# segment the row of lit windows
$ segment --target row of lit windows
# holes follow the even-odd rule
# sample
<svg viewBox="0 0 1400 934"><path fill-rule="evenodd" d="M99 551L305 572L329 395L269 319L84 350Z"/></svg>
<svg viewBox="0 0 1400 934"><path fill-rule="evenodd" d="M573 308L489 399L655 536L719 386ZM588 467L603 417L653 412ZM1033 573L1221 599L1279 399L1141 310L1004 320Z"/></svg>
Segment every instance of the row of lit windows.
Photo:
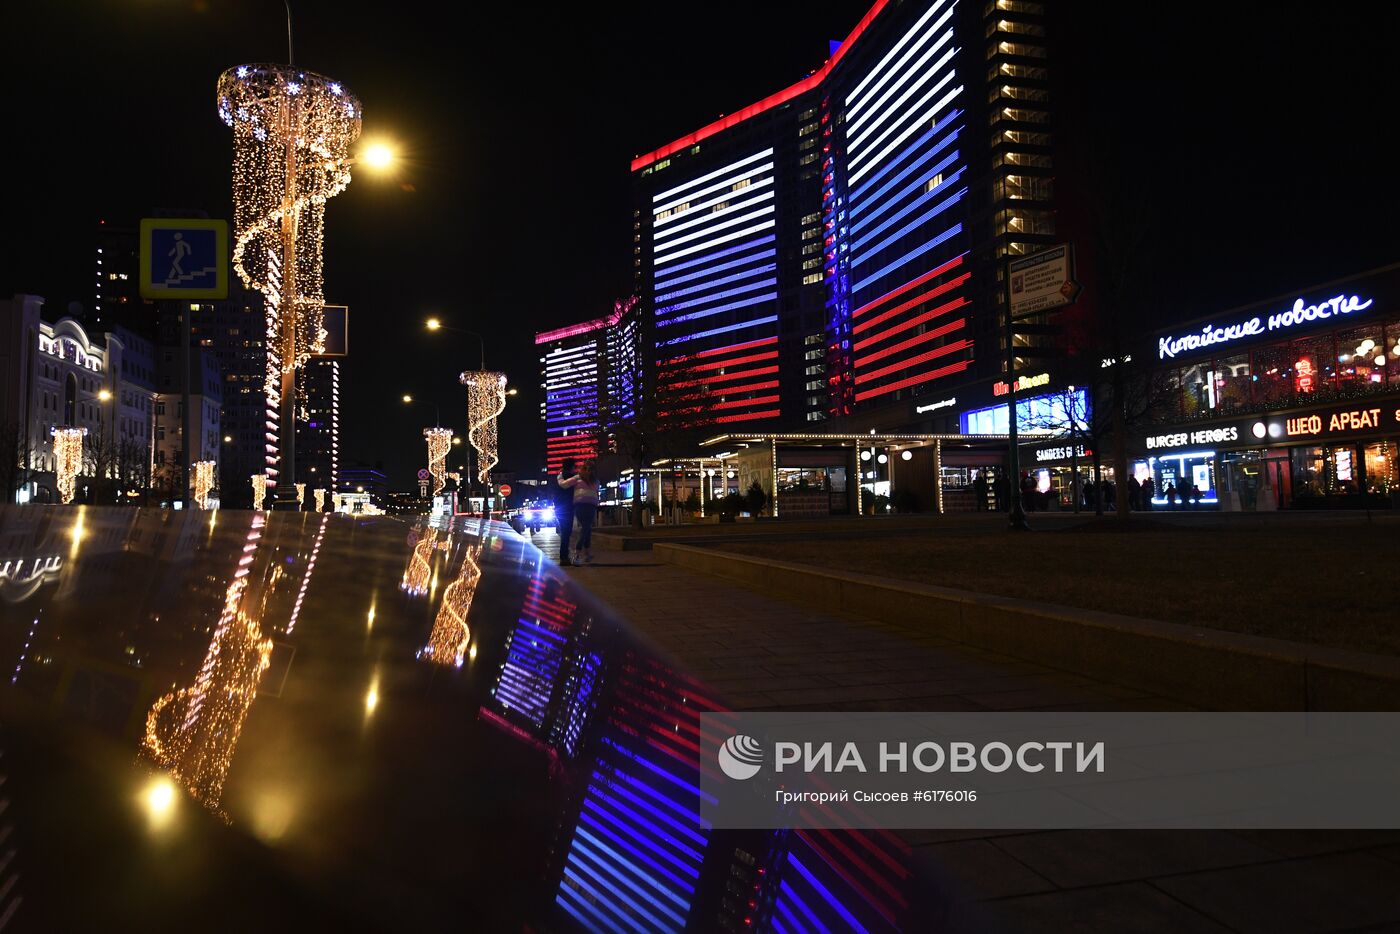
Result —
<svg viewBox="0 0 1400 934"><path fill-rule="evenodd" d="M1007 175L995 184L994 198L1023 199L1029 200L1048 201L1053 198L1053 180L1045 177L1020 175Z"/></svg>
<svg viewBox="0 0 1400 934"><path fill-rule="evenodd" d="M1014 211L1002 211L997 213L995 224L997 234L1017 233L1041 235L1053 235L1055 231L1053 212L1021 209Z"/></svg>
<svg viewBox="0 0 1400 934"><path fill-rule="evenodd" d="M1011 55L1030 58L1047 58L1047 52L1045 47L1031 44L1002 41L988 48L987 53L987 58L992 58L999 54Z"/></svg>
<svg viewBox="0 0 1400 934"><path fill-rule="evenodd" d="M1048 111L1027 108L1009 107L1004 107L989 113L989 124L994 126L1004 120L1022 123L1044 124L1051 120Z"/></svg>
<svg viewBox="0 0 1400 934"><path fill-rule="evenodd" d="M1007 62L1002 62L989 68L988 77L988 82L994 82L1000 77L1022 78L1043 81L1049 79L1049 71L1046 67Z"/></svg>
<svg viewBox="0 0 1400 934"><path fill-rule="evenodd" d="M993 168L1009 165L1048 169L1052 167L1052 157L1047 154L1034 154L1009 151L996 153L993 157Z"/></svg>
<svg viewBox="0 0 1400 934"><path fill-rule="evenodd" d="M1037 37L1044 37L1046 33L1045 27L1037 24L1005 20L1000 20L993 23L989 23L986 29L986 37L990 38L998 32L1015 35L1023 35Z"/></svg>
<svg viewBox="0 0 1400 934"><path fill-rule="evenodd" d="M990 17L996 11L1034 15L1044 15L1044 4L1027 0L997 0L986 5L984 15Z"/></svg>
<svg viewBox="0 0 1400 934"><path fill-rule="evenodd" d="M993 103L1000 99L1020 100L1034 102L1044 102L1050 100L1050 93L1047 89L1013 85L1000 85L993 88L989 91L988 102Z"/></svg>

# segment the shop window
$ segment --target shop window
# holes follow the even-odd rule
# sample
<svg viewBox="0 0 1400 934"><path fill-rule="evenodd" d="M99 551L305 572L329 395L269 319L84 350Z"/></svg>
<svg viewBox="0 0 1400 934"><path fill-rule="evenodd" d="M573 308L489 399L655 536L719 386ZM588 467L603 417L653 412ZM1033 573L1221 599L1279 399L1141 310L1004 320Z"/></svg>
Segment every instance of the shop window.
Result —
<svg viewBox="0 0 1400 934"><path fill-rule="evenodd" d="M1347 395L1364 393L1380 387L1371 384L1384 384L1387 370L1390 364L1390 349L1386 344L1384 330L1378 323L1340 332L1337 337L1337 384L1340 391Z"/></svg>
<svg viewBox="0 0 1400 934"><path fill-rule="evenodd" d="M1250 404L1252 378L1249 353L1215 360L1215 395L1218 409L1225 413L1234 413L1247 410Z"/></svg>
<svg viewBox="0 0 1400 934"><path fill-rule="evenodd" d="M1188 417L1201 417L1209 414L1212 410L1211 399L1212 391L1209 384L1211 365L1208 361L1185 367L1181 372L1181 381L1183 414Z"/></svg>
<svg viewBox="0 0 1400 934"><path fill-rule="evenodd" d="M1288 343L1263 348L1254 352L1252 361L1253 385L1253 400L1256 407L1270 408L1285 405L1293 396L1293 359Z"/></svg>
<svg viewBox="0 0 1400 934"><path fill-rule="evenodd" d="M1319 337L1296 341L1291 344L1292 352L1293 388L1299 402L1326 398L1334 396L1338 382L1338 362L1335 355L1335 343L1329 334Z"/></svg>

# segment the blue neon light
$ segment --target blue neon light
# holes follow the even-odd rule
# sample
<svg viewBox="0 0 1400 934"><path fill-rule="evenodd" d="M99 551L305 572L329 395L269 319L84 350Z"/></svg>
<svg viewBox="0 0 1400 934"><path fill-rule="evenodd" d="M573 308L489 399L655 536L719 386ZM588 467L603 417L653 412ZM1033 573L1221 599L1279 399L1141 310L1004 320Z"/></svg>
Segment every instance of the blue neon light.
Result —
<svg viewBox="0 0 1400 934"><path fill-rule="evenodd" d="M886 274L925 253L933 249L962 232L964 226L960 222L943 233L905 254L898 259L888 264L864 279L858 281L852 288L852 293L857 293L866 286L881 279Z"/></svg>
<svg viewBox="0 0 1400 934"><path fill-rule="evenodd" d="M710 316L734 309L752 306L777 299L777 292L769 292L760 295L740 300L716 307L658 321L656 326L661 327ZM769 279L755 285L758 287L771 287L776 285L776 279Z"/></svg>
<svg viewBox="0 0 1400 934"><path fill-rule="evenodd" d="M919 150L926 142L945 130L952 121L962 115L963 111L955 109L946 116L907 147L901 155L887 163L850 192L850 199L853 204L857 203L871 186L876 184L886 175L903 163L908 154ZM949 136L949 141L962 131L960 126ZM948 141L940 141L939 148ZM937 147L930 152L938 152Z"/></svg>
<svg viewBox="0 0 1400 934"><path fill-rule="evenodd" d="M669 301L699 292L704 292L715 287L720 286L752 276L776 270L776 263L769 262L767 264L753 267L729 276L717 279L712 279L701 284L673 292L663 292L658 288L655 293L659 300ZM767 255L755 257L755 259L772 259L772 251L767 251ZM737 261L729 266L740 264L744 261ZM712 269L707 272L715 272L720 270Z"/></svg>
<svg viewBox="0 0 1400 934"><path fill-rule="evenodd" d="M701 264L707 264L711 261L729 256L757 247L776 243L776 236L769 234L741 244L716 251L682 263L671 266L669 274ZM707 275L714 267L707 266L698 273L679 278L669 279L658 283L658 288L664 285L669 285L699 275ZM672 265L668 263L659 265Z"/></svg>
<svg viewBox="0 0 1400 934"><path fill-rule="evenodd" d="M829 889L797 859L795 855L790 853L786 863L794 868L823 898L827 903L833 907L843 920L849 925L849 929L867 934L867 930L859 921Z"/></svg>
<svg viewBox="0 0 1400 934"><path fill-rule="evenodd" d="M785 913L797 929L803 931L814 931L830 932L830 928L822 922L788 882L784 880L779 885L780 895L785 898L779 900L778 905L781 910L785 906L790 906ZM790 908L794 907L801 912L802 918L796 918Z"/></svg>
<svg viewBox="0 0 1400 934"><path fill-rule="evenodd" d="M912 185L876 206L876 211L861 221L853 221L851 228L852 234L858 233L878 219L883 210L895 204L912 193L921 189L932 179L941 173L959 159L961 153L956 150L937 164L927 169ZM962 176L966 170L966 166L957 168L951 175L942 179L936 187L921 194L897 213L884 220L880 226L853 244L853 248L858 248L861 242L875 236L910 212L916 209L919 204L942 193ZM895 184L897 179L890 183Z"/></svg>
<svg viewBox="0 0 1400 934"><path fill-rule="evenodd" d="M776 315L773 315L749 321L725 326L705 331L697 332L656 343L658 347L669 346L691 340L723 333L774 323L779 319Z"/></svg>
<svg viewBox="0 0 1400 934"><path fill-rule="evenodd" d="M852 268L860 265L914 229L929 221L959 201L968 192L968 188L963 188L931 209L853 259ZM851 245L854 251L861 248L864 243L884 229L883 227Z"/></svg>
<svg viewBox="0 0 1400 934"><path fill-rule="evenodd" d="M753 291L760 288L776 286L777 281L776 276L746 283L742 285L693 298L686 301L663 305L658 308L658 317L711 302Z"/></svg>
<svg viewBox="0 0 1400 934"><path fill-rule="evenodd" d="M684 927L684 916L660 901L656 896L664 896L676 903L682 912L687 911L689 906L668 890L658 887L650 893L616 869L617 861L608 858L613 852L606 847L601 855L581 841L576 841L571 851L578 854L580 859L568 861L578 869L589 871L600 885L598 895L615 891L619 883L679 926ZM624 900L641 914L647 915L647 911L623 895ZM643 881L651 881L642 875Z"/></svg>

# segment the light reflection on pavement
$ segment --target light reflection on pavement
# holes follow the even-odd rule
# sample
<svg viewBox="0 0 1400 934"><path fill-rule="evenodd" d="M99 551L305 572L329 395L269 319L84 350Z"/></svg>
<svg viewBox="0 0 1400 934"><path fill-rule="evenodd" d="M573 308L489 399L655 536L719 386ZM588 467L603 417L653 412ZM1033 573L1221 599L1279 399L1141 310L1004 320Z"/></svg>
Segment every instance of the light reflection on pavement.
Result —
<svg viewBox="0 0 1400 934"><path fill-rule="evenodd" d="M0 508L0 668L0 725L23 917L34 929L298 927L313 929L717 930L898 929L913 913L905 850L891 834L714 832L698 816L700 712L723 709L713 693L614 621L528 539L500 524L461 519L453 528L431 528L390 518L242 512L200 513L28 506ZM557 551L552 530L533 539Z"/></svg>

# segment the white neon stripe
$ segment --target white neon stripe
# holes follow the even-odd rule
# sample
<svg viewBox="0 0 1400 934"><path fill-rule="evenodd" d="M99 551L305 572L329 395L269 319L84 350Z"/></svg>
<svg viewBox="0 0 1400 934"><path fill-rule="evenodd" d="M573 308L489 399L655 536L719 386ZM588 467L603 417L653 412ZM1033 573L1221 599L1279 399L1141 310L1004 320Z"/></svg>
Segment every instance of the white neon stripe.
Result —
<svg viewBox="0 0 1400 934"><path fill-rule="evenodd" d="M879 102L880 106L869 111L855 124L848 125L846 133L848 141L862 139L876 129L884 117L904 109L904 105L912 95L921 89L951 61L956 50L950 47L937 62L926 68L922 68L923 62L919 62L912 74L916 77L895 101L884 107L883 99ZM856 124L871 118L876 118L857 135L855 128ZM892 84L886 93L891 94L899 89L898 82ZM929 50L931 54L944 43L941 41ZM944 34L945 39L951 38L953 33L951 29ZM848 147L854 143L848 143Z"/></svg>
<svg viewBox="0 0 1400 934"><path fill-rule="evenodd" d="M886 156L895 148L907 140L912 134L921 130L935 121L940 111L960 93L965 89L961 85L952 90L919 120L909 125L907 129L888 144L861 169L851 175L848 184L852 186L864 175L881 164Z"/></svg>
<svg viewBox="0 0 1400 934"><path fill-rule="evenodd" d="M741 211L755 207L773 199L774 195L772 191L760 192L758 197L753 197L728 205L720 210L701 215L675 227L670 227L653 233L653 242L659 245L661 241L679 232L694 228L702 227L715 219L724 217L737 211ZM677 239L670 242L679 242Z"/></svg>
<svg viewBox="0 0 1400 934"><path fill-rule="evenodd" d="M877 121L865 130L861 137L848 143L848 150L851 154L851 163L853 167L862 160L863 156L857 154L857 149L863 149L864 157L868 157L869 150L877 145L901 126L901 121L908 119L908 115L923 107L934 96L944 89L956 75L956 70L950 68L944 76L925 91L918 101L898 112L897 116L887 122ZM862 145L872 133L882 128L884 130L867 146ZM950 50L945 58L950 58L956 50Z"/></svg>
<svg viewBox="0 0 1400 934"><path fill-rule="evenodd" d="M705 182L762 158L771 156L774 150L770 147L766 149L697 178L691 179L680 185L662 192L653 196L653 204ZM660 209L664 210L665 206Z"/></svg>
<svg viewBox="0 0 1400 934"><path fill-rule="evenodd" d="M705 242L720 242L703 240L722 230L766 216L771 216L774 212L772 204L748 214L731 218L720 224L675 239L665 244L654 247L654 262L660 263L667 261L662 255L662 250L669 251L681 244L698 240L702 240L702 247Z"/></svg>
<svg viewBox="0 0 1400 934"><path fill-rule="evenodd" d="M659 218L655 220L653 225L654 229L673 224L677 220L704 208L710 207L723 201L732 196L740 196L773 183L774 177L765 178L752 181L750 185L736 191L732 189L732 182L727 186L729 190L724 191L709 200L693 204L684 210L676 212L665 218ZM772 167L771 163L756 171L763 171ZM752 178L751 175L744 178Z"/></svg>
<svg viewBox="0 0 1400 934"><path fill-rule="evenodd" d="M889 84L878 98L870 102L869 96L849 104L847 111L848 118L862 111L861 115L849 123L858 124L880 110L883 103L893 93L903 75L919 72L924 63L940 48L953 38L954 29L950 26L940 36L938 31L944 27L955 10L949 9L941 19L931 26L924 38L910 48L884 79L870 89L871 96L880 90L880 85ZM926 39L938 38L932 45L924 49L918 59L910 66L906 60L926 45Z"/></svg>
<svg viewBox="0 0 1400 934"><path fill-rule="evenodd" d="M664 259L654 258L653 265L655 267L669 263L681 257L751 234L774 228L775 220L771 218L762 223L728 234L721 238L695 245L669 255Z"/></svg>
<svg viewBox="0 0 1400 934"><path fill-rule="evenodd" d="M715 183L690 193L662 207L653 209L654 219L653 223L656 227L671 219L656 217L663 211L688 203L690 199L704 197L714 193L730 190L735 183L744 179L753 179L760 174L773 169L773 163L769 162L760 166L749 169L742 173L729 176Z"/></svg>
<svg viewBox="0 0 1400 934"><path fill-rule="evenodd" d="M852 91L847 97L846 102L849 107L852 100L858 96L869 82L880 74L888 63L897 55L910 38L918 33L927 21L937 10L943 6L946 0L938 0L906 33L901 39L875 66L872 70Z"/></svg>

